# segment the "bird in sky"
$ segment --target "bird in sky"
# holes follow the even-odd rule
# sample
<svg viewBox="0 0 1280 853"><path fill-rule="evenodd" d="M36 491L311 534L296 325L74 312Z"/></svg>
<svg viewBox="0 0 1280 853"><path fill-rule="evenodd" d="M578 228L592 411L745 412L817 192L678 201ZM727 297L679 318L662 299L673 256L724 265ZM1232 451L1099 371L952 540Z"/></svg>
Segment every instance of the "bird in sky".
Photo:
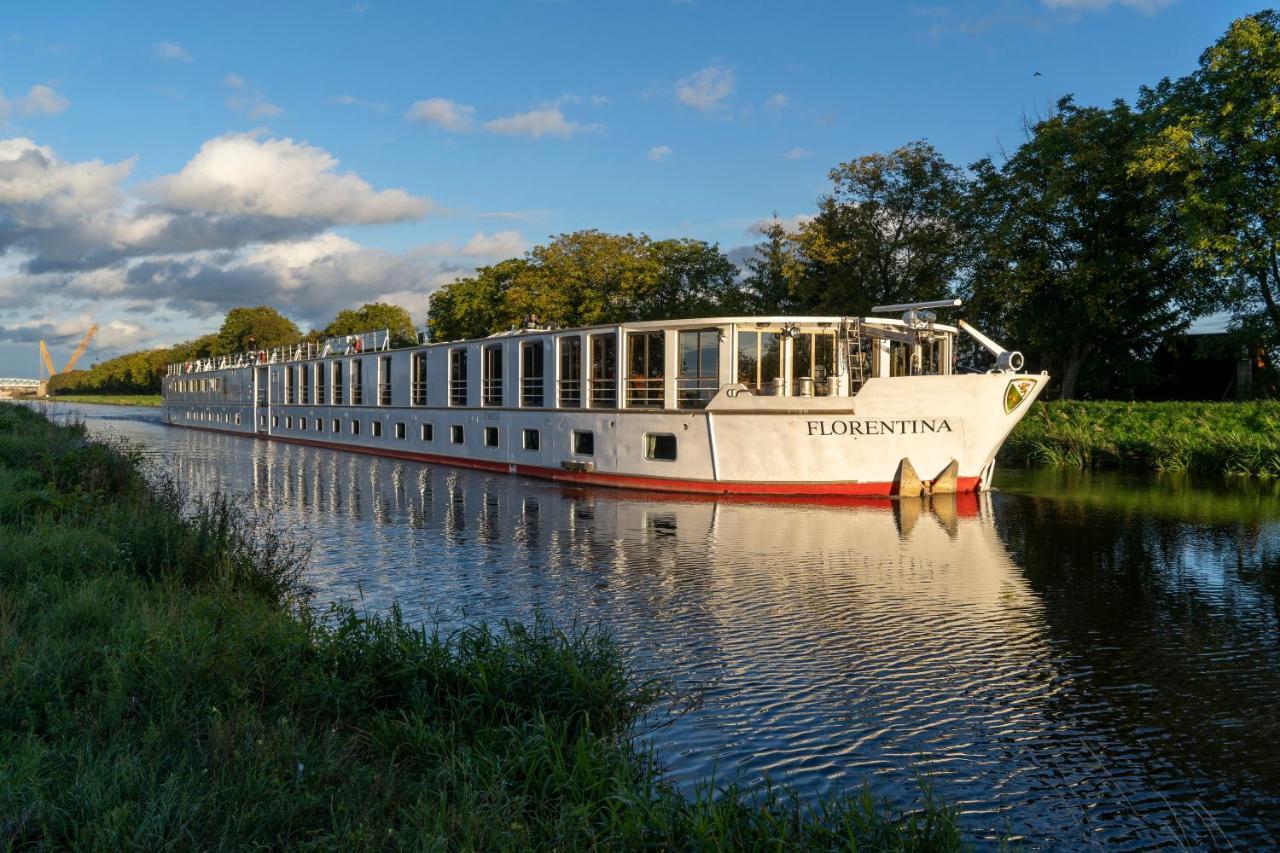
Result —
<svg viewBox="0 0 1280 853"><path fill-rule="evenodd" d="M1033 72L1033 77L1040 77L1042 76L1041 72L1037 71Z"/></svg>

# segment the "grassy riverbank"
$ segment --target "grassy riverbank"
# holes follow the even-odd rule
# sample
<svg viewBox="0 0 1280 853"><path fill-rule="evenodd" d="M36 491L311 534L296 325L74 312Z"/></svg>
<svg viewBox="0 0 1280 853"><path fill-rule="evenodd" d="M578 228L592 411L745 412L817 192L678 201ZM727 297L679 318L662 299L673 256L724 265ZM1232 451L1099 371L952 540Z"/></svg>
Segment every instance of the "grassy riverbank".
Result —
<svg viewBox="0 0 1280 853"><path fill-rule="evenodd" d="M1268 476L1280 476L1280 402L1212 403L1165 402L1155 403L1095 402L1065 402L1037 403L1013 432L1001 453L1001 462L1016 464L1101 468L1105 467Z"/></svg>
<svg viewBox="0 0 1280 853"><path fill-rule="evenodd" d="M948 849L960 845L952 812L926 799L919 813L895 815L866 793L808 808L778 790L732 790L686 799L664 781L659 767L630 744L632 726L663 697L658 685L635 677L612 641L592 632L560 632L546 624L474 627L445 638L413 627L398 616L367 618L345 609L316 614L299 583L301 556L272 536L250 541L238 512L225 501L186 503L176 489L146 485L131 454L88 441L79 427L56 426L25 407L0 405L0 848L35 846L116 849L176 847L566 849L603 847L701 849L866 848Z"/></svg>
<svg viewBox="0 0 1280 853"><path fill-rule="evenodd" d="M48 398L51 402L70 403L83 403L107 405L158 407L162 405L162 395L131 395L59 394Z"/></svg>

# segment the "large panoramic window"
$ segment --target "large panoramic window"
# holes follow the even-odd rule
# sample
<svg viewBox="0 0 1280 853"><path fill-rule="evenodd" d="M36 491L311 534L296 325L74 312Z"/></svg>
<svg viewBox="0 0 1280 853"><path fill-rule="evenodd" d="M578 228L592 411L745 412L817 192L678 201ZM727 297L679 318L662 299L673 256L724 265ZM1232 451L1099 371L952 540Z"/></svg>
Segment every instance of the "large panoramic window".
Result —
<svg viewBox="0 0 1280 853"><path fill-rule="evenodd" d="M591 370L590 381L590 403L591 407L612 408L617 407L617 336L613 333L590 335Z"/></svg>
<svg viewBox="0 0 1280 853"><path fill-rule="evenodd" d="M450 350L450 396L449 401L451 406L466 406L468 399L467 350L463 349Z"/></svg>
<svg viewBox="0 0 1280 853"><path fill-rule="evenodd" d="M825 396L828 392L828 382L835 373L835 332L802 332L793 339L793 393L802 396L817 394Z"/></svg>
<svg viewBox="0 0 1280 853"><path fill-rule="evenodd" d="M283 371L284 397L286 404L293 404L295 401L294 395L295 391L293 379L293 366L286 366Z"/></svg>
<svg viewBox="0 0 1280 853"><path fill-rule="evenodd" d="M332 373L333 391L333 405L344 405L344 366L342 361L337 361L333 363Z"/></svg>
<svg viewBox="0 0 1280 853"><path fill-rule="evenodd" d="M482 406L501 406L503 402L503 347L498 345L482 347Z"/></svg>
<svg viewBox="0 0 1280 853"><path fill-rule="evenodd" d="M778 385L775 381L782 377L781 334L776 331L753 331L739 331L737 339L737 381L745 386L754 394L771 394Z"/></svg>
<svg viewBox="0 0 1280 853"><path fill-rule="evenodd" d="M664 387L664 333L660 331L629 333L627 337L628 365L626 388L626 406L636 408L662 408L665 402Z"/></svg>
<svg viewBox="0 0 1280 853"><path fill-rule="evenodd" d="M678 403L681 408L703 408L719 389L719 355L720 329L711 329L679 331L680 372L677 381Z"/></svg>
<svg viewBox="0 0 1280 853"><path fill-rule="evenodd" d="M392 356L381 356L378 360L378 397L377 401L378 405L389 406L392 402Z"/></svg>
<svg viewBox="0 0 1280 853"><path fill-rule="evenodd" d="M351 361L351 366L350 401L352 405L363 405L363 360L358 358Z"/></svg>
<svg viewBox="0 0 1280 853"><path fill-rule="evenodd" d="M560 408L577 408L582 406L582 347L581 338L575 335L559 338L559 352L558 397Z"/></svg>
<svg viewBox="0 0 1280 853"><path fill-rule="evenodd" d="M326 368L325 363L321 362L315 365L316 380L315 381L315 403L318 405L324 405L326 401Z"/></svg>
<svg viewBox="0 0 1280 853"><path fill-rule="evenodd" d="M300 403L303 405L309 405L311 401L311 366L305 364L299 366L300 384Z"/></svg>
<svg viewBox="0 0 1280 853"><path fill-rule="evenodd" d="M411 404L417 406L427 405L427 352L414 352L411 361Z"/></svg>
<svg viewBox="0 0 1280 853"><path fill-rule="evenodd" d="M521 348L521 406L538 408L545 406L544 387L544 348L542 340L523 342Z"/></svg>

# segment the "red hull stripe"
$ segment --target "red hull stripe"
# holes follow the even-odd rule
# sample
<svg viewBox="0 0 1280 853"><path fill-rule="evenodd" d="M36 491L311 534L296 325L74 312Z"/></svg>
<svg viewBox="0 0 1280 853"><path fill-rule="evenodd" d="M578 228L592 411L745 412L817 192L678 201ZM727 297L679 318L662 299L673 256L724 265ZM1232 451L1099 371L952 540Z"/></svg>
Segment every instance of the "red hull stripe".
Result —
<svg viewBox="0 0 1280 853"><path fill-rule="evenodd" d="M894 496L894 484L890 482L803 482L783 483L716 481L653 477L595 472L580 472L540 466L500 462L430 453L338 443L262 433L240 432L176 423L170 426L245 437L263 438L287 443L415 461L527 476L580 485L688 494L763 496L885 498ZM961 493L976 492L980 486L979 477L960 477L957 482L957 491Z"/></svg>

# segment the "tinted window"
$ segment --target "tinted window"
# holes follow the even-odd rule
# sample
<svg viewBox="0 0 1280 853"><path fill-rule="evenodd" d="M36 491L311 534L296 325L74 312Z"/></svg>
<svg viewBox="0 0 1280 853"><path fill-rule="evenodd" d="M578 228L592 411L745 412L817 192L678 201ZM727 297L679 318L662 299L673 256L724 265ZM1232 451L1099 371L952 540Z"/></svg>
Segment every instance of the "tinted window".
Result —
<svg viewBox="0 0 1280 853"><path fill-rule="evenodd" d="M651 460L674 461L677 455L677 440L674 434L645 434L646 448L646 458Z"/></svg>
<svg viewBox="0 0 1280 853"><path fill-rule="evenodd" d="M594 455L594 434L590 431L573 431L573 453L581 455Z"/></svg>

